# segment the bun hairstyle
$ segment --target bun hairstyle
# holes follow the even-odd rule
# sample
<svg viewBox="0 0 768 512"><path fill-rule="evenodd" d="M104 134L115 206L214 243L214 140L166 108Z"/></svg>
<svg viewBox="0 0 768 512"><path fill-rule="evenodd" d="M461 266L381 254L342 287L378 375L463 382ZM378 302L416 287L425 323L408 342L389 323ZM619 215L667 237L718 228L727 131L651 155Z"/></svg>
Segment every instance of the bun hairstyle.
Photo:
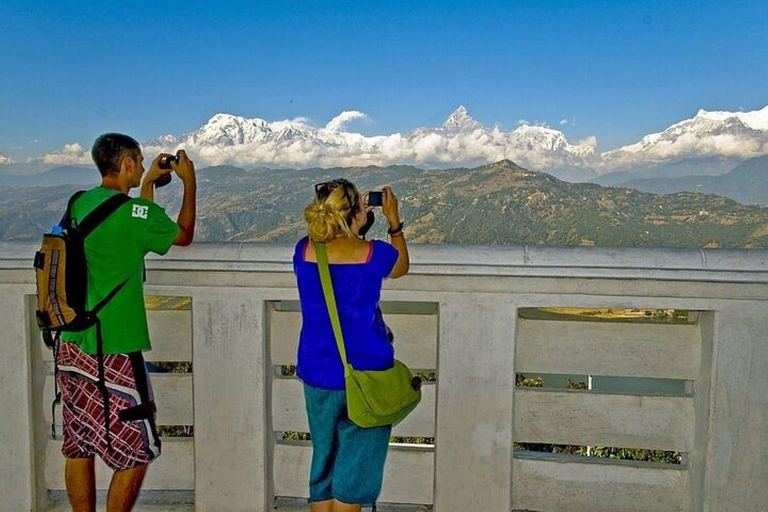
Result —
<svg viewBox="0 0 768 512"><path fill-rule="evenodd" d="M351 184L339 183L337 187L331 191L327 197L318 197L304 209L304 218L308 225L308 234L311 240L318 242L327 242L342 234L350 238L355 237L350 228L354 216L360 206L360 200L357 190Z"/></svg>

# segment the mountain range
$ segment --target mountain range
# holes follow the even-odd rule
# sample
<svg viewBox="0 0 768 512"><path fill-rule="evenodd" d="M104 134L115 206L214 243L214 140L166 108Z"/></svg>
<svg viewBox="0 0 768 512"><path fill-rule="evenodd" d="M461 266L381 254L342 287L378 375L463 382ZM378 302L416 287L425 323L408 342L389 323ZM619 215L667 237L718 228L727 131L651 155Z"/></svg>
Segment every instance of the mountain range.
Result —
<svg viewBox="0 0 768 512"><path fill-rule="evenodd" d="M768 205L768 155L748 160L742 163L728 173L714 176L704 175L695 175L673 178L634 178L632 174L627 173L620 175L611 174L592 180L596 183L611 186L630 187L641 191L662 194L667 194L685 191L721 195L746 204Z"/></svg>
<svg viewBox="0 0 768 512"><path fill-rule="evenodd" d="M611 173L631 173L633 178L723 174L747 159L768 154L768 107L750 112L700 111L693 117L673 124L661 132L649 134L636 143L599 153L596 139L592 136L576 142L570 141L563 131L522 121L512 131L499 126L488 127L473 119L464 106L459 106L441 126L417 128L411 132L369 136L349 130L350 123L367 118L363 112L346 110L321 127L313 126L304 118L270 122L259 118L249 118L223 113L216 114L198 129L183 135L164 135L143 143L145 153L150 156L160 151L173 151L183 146L200 165L235 165L245 168L261 167L296 168L407 164L421 167L446 168L461 166L477 166L504 159L510 159L529 169L548 173L565 180L575 182L586 181ZM75 142L38 160L52 164L90 164L90 158L86 149Z"/></svg>
<svg viewBox="0 0 768 512"><path fill-rule="evenodd" d="M85 185L93 183L98 177L98 172L95 167L77 166L60 166L46 171L29 174L0 174L0 187L7 188L14 188L43 187L63 185Z"/></svg>
<svg viewBox="0 0 768 512"><path fill-rule="evenodd" d="M387 184L393 186L399 198L409 240L422 243L637 246L692 247L768 247L768 208L743 205L729 199L712 195L684 192L668 195L646 193L628 188L603 187L596 184L565 182L545 173L528 170L507 160L472 168L422 169L411 166L323 168L271 170L267 169L247 170L231 166L218 166L199 170L197 241L287 242L296 240L305 234L302 210L313 198L314 184L336 177L345 177L356 183L361 190L376 190ZM69 196L79 187L69 186L0 189L0 239L35 240L58 220ZM178 211L181 196L178 181L173 182L156 193L156 201L173 214ZM371 235L384 238L387 229L380 218Z"/></svg>

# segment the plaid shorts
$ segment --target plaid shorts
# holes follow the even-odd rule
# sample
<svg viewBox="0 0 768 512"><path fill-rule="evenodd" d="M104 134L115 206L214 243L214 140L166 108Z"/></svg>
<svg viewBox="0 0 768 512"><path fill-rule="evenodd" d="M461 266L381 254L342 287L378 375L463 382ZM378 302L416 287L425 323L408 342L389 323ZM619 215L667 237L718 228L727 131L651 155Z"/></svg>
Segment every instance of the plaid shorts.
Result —
<svg viewBox="0 0 768 512"><path fill-rule="evenodd" d="M138 352L124 354L104 355L104 366L106 386L109 393L109 432L111 449L108 449L102 392L98 389L98 356L83 353L75 343L61 342L57 353L58 371L57 380L62 397L63 429L63 455L68 458L91 458L98 454L112 470L122 470L149 463L159 456L161 444L155 426L154 397L142 354Z"/></svg>

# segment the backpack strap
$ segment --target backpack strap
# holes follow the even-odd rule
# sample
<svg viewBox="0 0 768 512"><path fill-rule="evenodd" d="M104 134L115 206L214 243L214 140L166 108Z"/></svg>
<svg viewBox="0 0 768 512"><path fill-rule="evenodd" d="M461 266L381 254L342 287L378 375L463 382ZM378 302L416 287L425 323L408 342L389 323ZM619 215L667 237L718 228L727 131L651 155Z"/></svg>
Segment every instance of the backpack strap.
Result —
<svg viewBox="0 0 768 512"><path fill-rule="evenodd" d="M57 405L60 405L62 400L62 394L59 385L59 366L60 332L57 332L53 338L54 368L54 399L51 406L51 439L55 439L56 435L56 430L55 425L56 421L56 417L55 413ZM48 334L50 337L50 330Z"/></svg>
<svg viewBox="0 0 768 512"><path fill-rule="evenodd" d="M76 200L80 198L86 191L80 190L73 195L69 200L64 214L59 224L61 226L67 226L71 220L71 216L72 208Z"/></svg>
<svg viewBox="0 0 768 512"><path fill-rule="evenodd" d="M106 380L104 362L103 344L102 327L100 319L94 315L96 325L97 347L97 358L98 378L97 387L100 391L102 395L103 416L104 422L107 451L112 451L110 424L110 400L109 391L106 385Z"/></svg>
<svg viewBox="0 0 768 512"><path fill-rule="evenodd" d="M84 218L78 225L78 229L80 236L84 239L91 233L113 213L123 205L131 200L130 196L120 193L112 196L103 202Z"/></svg>
<svg viewBox="0 0 768 512"><path fill-rule="evenodd" d="M103 339L101 322L97 315L104 306L111 301L114 297L126 284L130 280L131 275L117 286L93 308L88 313L95 324L97 343L98 387L102 395L102 401L104 416L105 437L108 451L112 450L110 426L110 397L106 382L104 363ZM83 240L89 235L110 216L131 199L127 194L119 193L112 196L100 204L79 223L78 230L80 236Z"/></svg>

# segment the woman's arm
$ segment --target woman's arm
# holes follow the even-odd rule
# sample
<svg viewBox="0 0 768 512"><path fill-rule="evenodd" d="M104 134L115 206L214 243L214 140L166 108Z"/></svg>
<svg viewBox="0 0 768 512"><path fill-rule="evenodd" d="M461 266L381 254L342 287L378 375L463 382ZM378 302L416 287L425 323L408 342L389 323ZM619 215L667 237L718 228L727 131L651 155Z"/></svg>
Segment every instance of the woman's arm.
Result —
<svg viewBox="0 0 768 512"><path fill-rule="evenodd" d="M401 233L391 236L391 244L397 249L399 254L398 259L392 271L388 277L394 279L401 277L407 273L409 269L409 256L407 247L403 233Z"/></svg>
<svg viewBox="0 0 768 512"><path fill-rule="evenodd" d="M403 231L399 231L390 237L391 243L398 251L398 258L393 269L388 277L394 279L404 276L409 271L409 255ZM397 229L400 225L399 211L397 198L390 187L384 187L382 197L382 210L388 221L391 230Z"/></svg>

